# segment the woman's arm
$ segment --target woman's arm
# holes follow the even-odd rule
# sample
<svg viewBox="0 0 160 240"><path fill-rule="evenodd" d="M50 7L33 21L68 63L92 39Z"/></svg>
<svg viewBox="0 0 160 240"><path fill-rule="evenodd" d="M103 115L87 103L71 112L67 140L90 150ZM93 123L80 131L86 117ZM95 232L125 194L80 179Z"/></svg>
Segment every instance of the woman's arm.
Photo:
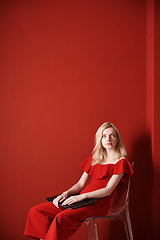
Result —
<svg viewBox="0 0 160 240"><path fill-rule="evenodd" d="M83 173L79 181L69 189L67 191L63 192L63 193L53 200L53 204L57 206L55 207L58 207L58 203L60 200L60 202L64 200L70 195L72 195L79 192L83 189L86 182L89 176L86 172L83 172Z"/></svg>
<svg viewBox="0 0 160 240"><path fill-rule="evenodd" d="M91 198L99 198L107 196L111 194L117 185L120 181L124 174L125 173L121 173L117 175L113 175L109 181L106 187L104 188L99 189L94 191L85 193L75 196L73 196L65 200L63 204L64 205L68 204L68 205L73 203L76 202L84 200L82 199Z"/></svg>
<svg viewBox="0 0 160 240"><path fill-rule="evenodd" d="M68 195L71 195L79 192L83 189L86 182L89 176L86 172L83 172L83 173L79 181L69 189L67 191Z"/></svg>

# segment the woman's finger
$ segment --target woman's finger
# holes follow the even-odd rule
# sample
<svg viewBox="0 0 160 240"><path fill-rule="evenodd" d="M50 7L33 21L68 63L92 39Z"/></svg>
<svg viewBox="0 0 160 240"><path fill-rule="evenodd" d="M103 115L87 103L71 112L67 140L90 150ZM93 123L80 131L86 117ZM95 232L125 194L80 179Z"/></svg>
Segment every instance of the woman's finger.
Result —
<svg viewBox="0 0 160 240"><path fill-rule="evenodd" d="M71 197L67 199L63 202L62 206L63 205L69 205L75 202L76 202L76 198L72 197Z"/></svg>
<svg viewBox="0 0 160 240"><path fill-rule="evenodd" d="M65 197L63 197L58 201L61 202L66 199L65 198Z"/></svg>

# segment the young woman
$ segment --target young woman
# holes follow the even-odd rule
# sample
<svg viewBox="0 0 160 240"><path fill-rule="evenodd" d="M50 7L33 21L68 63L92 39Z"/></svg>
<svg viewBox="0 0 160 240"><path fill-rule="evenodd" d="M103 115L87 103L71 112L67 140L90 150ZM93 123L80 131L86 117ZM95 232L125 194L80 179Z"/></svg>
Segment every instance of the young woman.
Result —
<svg viewBox="0 0 160 240"><path fill-rule="evenodd" d="M114 190L118 184L125 184L133 173L131 166L127 159L126 160L127 154L125 148L121 140L120 135L116 127L112 123L106 122L100 126L96 133L95 140L95 146L92 155L83 162L81 166L84 171L79 181L68 190L64 192L55 199L54 198L53 203L47 202L33 207L29 212L24 235L26 235L37 239L52 240L67 240L80 226L87 218L98 216L107 215ZM88 205L72 210L59 207L58 203L64 200L63 205L70 204L81 201L88 198L97 198L97 201ZM90 182L86 187L85 184L89 177L92 177ZM76 192L78 195L73 196Z"/></svg>

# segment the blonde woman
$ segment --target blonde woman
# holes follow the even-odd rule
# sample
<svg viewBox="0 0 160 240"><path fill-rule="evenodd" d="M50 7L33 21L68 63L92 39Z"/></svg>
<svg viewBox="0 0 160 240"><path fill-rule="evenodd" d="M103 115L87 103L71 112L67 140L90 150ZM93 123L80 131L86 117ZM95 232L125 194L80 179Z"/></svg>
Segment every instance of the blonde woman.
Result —
<svg viewBox="0 0 160 240"><path fill-rule="evenodd" d="M118 184L125 184L133 173L131 166L127 158L127 154L119 133L116 127L112 123L106 122L100 126L95 135L95 146L92 155L83 162L81 166L84 171L79 181L69 189L53 200L53 203L47 202L36 206L31 209L28 215L25 231L25 235L38 239L53 240L66 240L78 229L85 219L90 217L106 215L109 209L110 203L115 189ZM96 198L97 201L88 205L72 210L67 208L59 207L59 203L63 201L63 206L72 204L90 198ZM90 182L86 187L85 184L88 178L92 178ZM77 195L73 194L77 193Z"/></svg>

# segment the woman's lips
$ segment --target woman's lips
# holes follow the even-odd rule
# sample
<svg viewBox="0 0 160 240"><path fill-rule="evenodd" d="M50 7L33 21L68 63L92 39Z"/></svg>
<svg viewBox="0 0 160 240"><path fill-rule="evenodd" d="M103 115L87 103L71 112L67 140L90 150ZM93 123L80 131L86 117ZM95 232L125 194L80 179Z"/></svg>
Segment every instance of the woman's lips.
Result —
<svg viewBox="0 0 160 240"><path fill-rule="evenodd" d="M108 143L105 145L110 146L112 145L112 143Z"/></svg>

